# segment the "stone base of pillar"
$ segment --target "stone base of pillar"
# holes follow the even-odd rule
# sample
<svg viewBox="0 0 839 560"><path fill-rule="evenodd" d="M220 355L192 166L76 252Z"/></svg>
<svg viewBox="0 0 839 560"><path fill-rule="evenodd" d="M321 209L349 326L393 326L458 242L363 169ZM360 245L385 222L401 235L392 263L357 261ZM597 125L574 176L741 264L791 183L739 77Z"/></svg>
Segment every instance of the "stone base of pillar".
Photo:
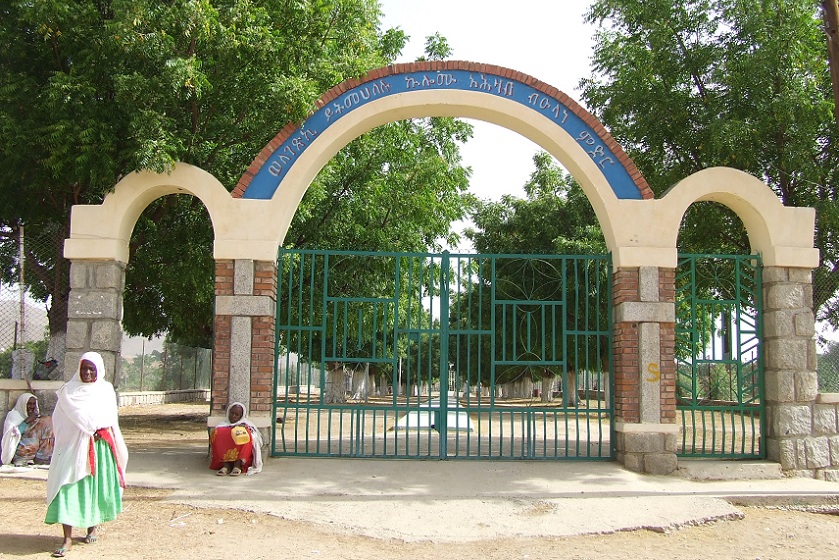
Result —
<svg viewBox="0 0 839 560"><path fill-rule="evenodd" d="M680 428L676 425L662 424L639 424L617 423L615 428L617 459L628 470L646 474L666 475L675 472L678 467L678 463L676 455L676 443Z"/></svg>

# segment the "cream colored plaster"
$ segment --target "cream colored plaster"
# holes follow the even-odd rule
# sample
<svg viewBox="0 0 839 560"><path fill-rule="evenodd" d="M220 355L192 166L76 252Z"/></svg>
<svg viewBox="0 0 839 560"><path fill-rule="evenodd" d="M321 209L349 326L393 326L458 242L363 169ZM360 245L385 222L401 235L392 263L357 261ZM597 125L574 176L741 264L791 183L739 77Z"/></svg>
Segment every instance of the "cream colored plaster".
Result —
<svg viewBox="0 0 839 560"><path fill-rule="evenodd" d="M621 433L653 433L678 434L681 430L681 426L676 424L646 423L637 423L615 422L615 431Z"/></svg>
<svg viewBox="0 0 839 560"><path fill-rule="evenodd" d="M725 205L739 216L747 231L753 253L761 253L764 266L784 266L814 268L819 266L819 251L813 245L815 222L815 208L785 207L774 192L765 184L750 174L732 168L716 167L700 171L682 180L669 190L660 200L667 206L669 227L678 231L678 226L689 206L697 201L712 201Z"/></svg>
<svg viewBox="0 0 839 560"><path fill-rule="evenodd" d="M572 136L550 119L517 102L472 91L432 91L424 90L383 97L368 103L348 113L317 136L289 170L271 200L234 199L222 185L205 170L179 163L170 173L137 172L123 179L101 205L73 206L71 236L65 243L66 259L111 259L127 263L130 234L141 212L155 199L169 194L188 193L200 198L210 214L215 234L214 257L220 259L274 260L304 193L320 169L344 146L368 130L395 120L433 116L465 117L490 122L522 134L553 155L578 180L598 216L615 268L646 266L672 268L677 264L677 235L685 212L693 202L709 200L726 205L740 217L747 229L753 251L761 253L765 266L818 267L819 253L813 246L815 211L810 208L786 208L768 186L746 173L728 168L711 168L692 175L671 188L660 200L618 200L598 166Z"/></svg>
<svg viewBox="0 0 839 560"><path fill-rule="evenodd" d="M613 224L617 246L613 251L614 267L656 266L674 268L677 263L677 245L679 228L689 205L700 201L715 201L728 207L740 217L747 231L753 252L761 254L763 265L813 268L819 265L819 251L812 246L816 210L809 208L785 207L769 187L751 175L731 168L716 167L700 171L679 182L660 199L643 201L627 200L618 201L620 219Z"/></svg>
<svg viewBox="0 0 839 560"><path fill-rule="evenodd" d="M146 207L158 198L171 194L190 194L200 199L207 209L212 222L216 240L214 258L249 258L255 260L275 260L277 251L276 232L263 226L271 223L270 207L262 201L236 199L210 174L196 167L181 162L169 173L156 173L149 171L132 173L117 184L113 192L107 195L101 205L76 205L71 210L71 237L65 241L64 254L67 259L105 259L128 262L130 236L138 218Z"/></svg>
<svg viewBox="0 0 839 560"><path fill-rule="evenodd" d="M472 118L496 124L519 133L536 143L563 164L582 186L600 222L609 248L615 245L612 229L616 216L618 200L600 169L575 139L557 124L532 109L514 101L477 92L453 90L439 91L422 90L387 96L370 102L344 115L336 122L320 133L298 157L275 192L271 202L275 210L271 214L280 225L280 242L284 236L303 194L320 169L344 146L362 134L378 126L397 120L435 116Z"/></svg>

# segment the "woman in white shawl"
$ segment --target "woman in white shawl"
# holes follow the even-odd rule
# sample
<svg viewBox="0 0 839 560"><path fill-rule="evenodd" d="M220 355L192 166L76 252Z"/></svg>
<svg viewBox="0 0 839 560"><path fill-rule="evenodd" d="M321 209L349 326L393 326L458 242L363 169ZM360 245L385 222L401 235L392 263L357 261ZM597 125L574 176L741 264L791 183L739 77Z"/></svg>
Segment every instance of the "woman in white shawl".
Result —
<svg viewBox="0 0 839 560"><path fill-rule="evenodd" d="M4 424L2 438L2 452L0 458L2 464L12 464L16 466L33 465L46 465L50 463L53 447L52 421L50 417L41 415L37 399L33 393L23 393L17 400L15 407L7 414Z"/></svg>
<svg viewBox="0 0 839 560"><path fill-rule="evenodd" d="M79 368L75 376L57 391L58 401L53 416L55 446L47 483L47 501L49 505L45 519L46 524L62 523L64 540L61 546L52 553L52 557L63 557L72 545L72 527L87 527L83 542L92 543L97 540L97 526L116 517L122 510L122 490L124 486L124 475L128 460L128 452L119 427L116 395L112 385L106 379L103 359L97 352L88 352L81 357Z"/></svg>
<svg viewBox="0 0 839 560"><path fill-rule="evenodd" d="M247 476L261 472L263 464L261 454L261 449L263 442L260 432L254 423L247 418L247 410L241 402L234 402L227 407L226 420L218 424L210 433L211 451L212 455L210 468L217 471L218 475L223 476L227 475L236 476L244 472Z"/></svg>

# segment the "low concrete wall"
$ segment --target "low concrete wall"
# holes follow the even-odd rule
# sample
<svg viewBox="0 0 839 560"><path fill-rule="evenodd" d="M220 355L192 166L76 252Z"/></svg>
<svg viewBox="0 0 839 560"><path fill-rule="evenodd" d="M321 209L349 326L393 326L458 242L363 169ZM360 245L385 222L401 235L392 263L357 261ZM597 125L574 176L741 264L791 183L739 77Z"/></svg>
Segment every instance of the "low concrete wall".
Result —
<svg viewBox="0 0 839 560"><path fill-rule="evenodd" d="M0 379L0 419L4 419L9 410L13 408L18 398L22 393L33 392L38 399L40 409L42 414L51 415L56 403L56 392L64 383L64 381L31 381L31 389L25 380L21 379Z"/></svg>
<svg viewBox="0 0 839 560"><path fill-rule="evenodd" d="M31 389L25 380L15 379L0 379L0 424L5 417L9 410L13 408L19 396L26 392L34 392L39 401L41 413L51 415L56 403L56 391L63 385L65 381L31 381ZM209 402L211 393L209 389L189 389L191 390L118 392L118 406L162 404L180 402Z"/></svg>
<svg viewBox="0 0 839 560"><path fill-rule="evenodd" d="M210 398L210 389L190 389L188 390L119 392L118 397L118 406L162 404L180 402L209 402Z"/></svg>
<svg viewBox="0 0 839 560"><path fill-rule="evenodd" d="M811 476L815 478L835 482L839 481L839 393L819 393L810 413L809 435L781 442L781 464L793 467L786 469L789 474L800 476Z"/></svg>

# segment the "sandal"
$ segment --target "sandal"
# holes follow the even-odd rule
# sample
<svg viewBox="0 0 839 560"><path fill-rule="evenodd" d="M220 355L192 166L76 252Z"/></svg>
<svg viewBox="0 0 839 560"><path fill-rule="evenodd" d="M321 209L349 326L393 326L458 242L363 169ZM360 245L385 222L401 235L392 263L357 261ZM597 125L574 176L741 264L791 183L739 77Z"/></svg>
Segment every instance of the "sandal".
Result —
<svg viewBox="0 0 839 560"><path fill-rule="evenodd" d="M241 474L242 472L242 470L238 467L234 467L230 473L230 476L237 476Z"/></svg>
<svg viewBox="0 0 839 560"><path fill-rule="evenodd" d="M89 533L82 539L84 543L88 544L92 544L96 543L98 539L98 535L94 533Z"/></svg>
<svg viewBox="0 0 839 560"><path fill-rule="evenodd" d="M217 471L217 476L225 476L229 474L231 474L230 473L229 469L226 466Z"/></svg>
<svg viewBox="0 0 839 560"><path fill-rule="evenodd" d="M55 558L61 558L65 557L68 550L68 548L62 546L51 553L51 556Z"/></svg>

